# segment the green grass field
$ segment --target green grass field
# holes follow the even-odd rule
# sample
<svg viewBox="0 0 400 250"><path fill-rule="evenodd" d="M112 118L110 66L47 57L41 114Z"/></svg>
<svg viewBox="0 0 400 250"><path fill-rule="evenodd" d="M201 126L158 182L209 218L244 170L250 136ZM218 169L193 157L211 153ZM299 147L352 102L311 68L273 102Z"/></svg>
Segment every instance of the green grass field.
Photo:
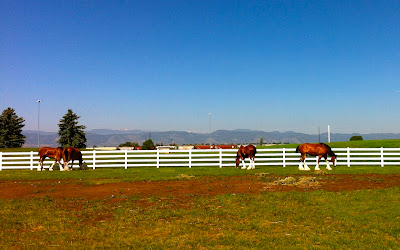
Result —
<svg viewBox="0 0 400 250"><path fill-rule="evenodd" d="M126 201L112 203L96 200L57 199L45 198L26 200L0 200L0 204L2 208L0 220L0 246L4 249L17 248L61 248L65 249L76 248L81 249L102 248L164 249L179 248L212 249L217 248L240 249L300 249L398 249L400 246L399 187L387 190L364 190L356 192L335 193L318 191L314 192L276 192L257 195L236 195L228 194L210 198L200 197L179 206L172 200L153 197L151 207L144 208L136 205L135 201L136 197L128 197Z"/></svg>
<svg viewBox="0 0 400 250"><path fill-rule="evenodd" d="M126 196L122 194L114 200L111 196L103 199L88 200L81 198L54 198L50 196L25 199L0 199L1 212L0 221L0 247L5 249L14 248L61 248L66 249L103 248L164 249L176 248L235 249L263 249L267 248L302 249L398 249L400 245L400 187L381 189L363 189L355 191L330 192L321 190L305 192L263 192L259 194L235 194L229 193L213 196L200 196L190 197L186 200L177 200L173 197L155 196L144 198L148 206L141 206L138 202L144 199L139 195ZM105 183L132 182L146 180L150 182L160 180L177 180L179 175L189 175L199 178L210 176L218 177L249 176L265 173L283 176L307 175L315 176L314 172L305 173L298 171L296 167L260 167L253 171L214 167L186 168L150 168L112 169L113 168L69 172L49 171L41 172L26 170L7 170L0 172L1 181L12 180L38 181L43 180L80 180L84 185L101 185ZM333 178L337 175L346 174L360 174L376 173L385 175L400 174L400 167L337 167L334 171L324 174L323 178Z"/></svg>

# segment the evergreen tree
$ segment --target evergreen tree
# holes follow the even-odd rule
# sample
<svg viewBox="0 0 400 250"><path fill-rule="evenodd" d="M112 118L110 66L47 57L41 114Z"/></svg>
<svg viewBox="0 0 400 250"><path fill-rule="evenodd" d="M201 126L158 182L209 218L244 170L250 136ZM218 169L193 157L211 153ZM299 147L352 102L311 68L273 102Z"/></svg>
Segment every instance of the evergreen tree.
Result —
<svg viewBox="0 0 400 250"><path fill-rule="evenodd" d="M145 150L151 150L155 149L154 143L153 143L152 139L150 139L146 140L144 143L143 141L142 149Z"/></svg>
<svg viewBox="0 0 400 250"><path fill-rule="evenodd" d="M15 110L10 107L3 111L0 117L0 148L4 148L21 147L25 142L25 137L22 133L22 128L26 125L22 124L26 121L22 117L18 117L15 113Z"/></svg>
<svg viewBox="0 0 400 250"><path fill-rule="evenodd" d="M64 118L60 120L59 127L58 135L60 136L58 143L63 147L67 147L72 146L70 147L85 148L86 146L86 135L84 130L87 126L79 125L77 120L81 117L73 113L69 108L67 114L62 117Z"/></svg>

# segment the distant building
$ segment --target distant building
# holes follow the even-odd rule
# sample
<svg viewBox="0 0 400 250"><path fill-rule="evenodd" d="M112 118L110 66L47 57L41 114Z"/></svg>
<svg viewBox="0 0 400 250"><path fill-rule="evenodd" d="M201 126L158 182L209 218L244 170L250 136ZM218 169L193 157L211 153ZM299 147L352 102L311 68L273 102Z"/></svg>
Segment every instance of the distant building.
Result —
<svg viewBox="0 0 400 250"><path fill-rule="evenodd" d="M237 148L237 145L215 145L215 148L222 149L233 149Z"/></svg>
<svg viewBox="0 0 400 250"><path fill-rule="evenodd" d="M215 149L215 145L196 145L195 144L194 149Z"/></svg>
<svg viewBox="0 0 400 250"><path fill-rule="evenodd" d="M183 146L179 146L178 149L181 150L189 150L194 149L195 146L191 145L187 145Z"/></svg>

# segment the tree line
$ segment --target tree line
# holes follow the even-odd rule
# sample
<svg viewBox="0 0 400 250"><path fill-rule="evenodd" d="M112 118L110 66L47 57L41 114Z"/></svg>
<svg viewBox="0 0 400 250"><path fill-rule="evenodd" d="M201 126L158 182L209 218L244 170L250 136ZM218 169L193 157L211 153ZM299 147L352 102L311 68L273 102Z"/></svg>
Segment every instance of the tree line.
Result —
<svg viewBox="0 0 400 250"><path fill-rule="evenodd" d="M22 128L23 130L25 120L21 117L17 116L14 109L9 107L10 108L5 109L0 116L0 148L11 148L22 147L25 142L25 137L22 133ZM86 148L87 139L84 130L87 127L83 125L78 125L78 119L81 117L77 115L70 109L68 109L67 113L60 119L58 135L59 135L58 144L62 147L67 147ZM155 147L153 142L150 138L143 143L142 149L154 149ZM136 142L125 142L127 143L120 144L119 147L136 147L140 145ZM363 140L362 136L352 136L349 141ZM261 136L259 144L262 145L264 141Z"/></svg>
<svg viewBox="0 0 400 250"><path fill-rule="evenodd" d="M22 134L22 130L25 125L23 117L20 117L16 114L14 109L9 107L10 108L5 109L0 116L0 148L11 148L22 147L25 142L26 137ZM67 147L86 148L86 135L84 131L86 126L78 124L78 119L81 117L77 115L69 108L67 112L59 121L59 130L58 132L59 138L57 142L61 147Z"/></svg>
<svg viewBox="0 0 400 250"><path fill-rule="evenodd" d="M130 147L134 148L137 147L141 147L141 149L146 150L151 150L155 149L155 146L153 141L151 140L153 139L147 139L147 140L143 142L142 146L140 146L138 142L126 142L119 145L119 147Z"/></svg>

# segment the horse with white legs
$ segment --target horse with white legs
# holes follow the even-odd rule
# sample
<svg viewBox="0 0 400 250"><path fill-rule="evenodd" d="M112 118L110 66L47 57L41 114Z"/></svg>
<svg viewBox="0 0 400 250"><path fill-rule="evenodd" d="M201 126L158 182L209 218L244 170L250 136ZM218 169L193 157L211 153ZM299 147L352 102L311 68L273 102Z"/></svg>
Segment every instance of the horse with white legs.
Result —
<svg viewBox="0 0 400 250"><path fill-rule="evenodd" d="M81 170L85 169L83 168L82 159L82 154L80 150L80 149L72 147L68 147L63 150L63 151L66 161L65 160L67 167L70 160L72 160L71 166L71 170L73 170L73 166L74 160L78 160L79 162L79 169Z"/></svg>
<svg viewBox="0 0 400 250"><path fill-rule="evenodd" d="M238 168L241 160L243 165L242 168L242 169L246 169L245 162L245 158L249 158L250 162L249 166L246 170L255 169L255 166L254 161L256 152L256 147L252 145L247 145L249 146L240 146L240 147L237 153L236 160L236 168Z"/></svg>
<svg viewBox="0 0 400 250"><path fill-rule="evenodd" d="M330 157L334 167L336 167L336 156L335 154L329 146L323 143L313 144L307 143L303 143L305 144L302 144L296 148L296 153L301 153L300 163L299 166L299 170L304 170L309 171L310 169L307 165L305 160L307 155L314 156L318 156L317 166L316 164L315 170L320 170L319 165L320 161L322 157L324 158L327 164L326 170L332 170L332 169L327 158L328 154Z"/></svg>
<svg viewBox="0 0 400 250"><path fill-rule="evenodd" d="M50 158L55 159L55 161L51 166L48 171L52 171L55 164L58 163L60 168L60 172L61 171L65 170L68 171L68 164L64 170L64 168L61 163L61 157L63 160L65 166L66 161L65 157L63 153L63 149L61 147L55 148L47 147L43 147L39 149L39 164L37 169L38 171L42 171L43 169L43 163L46 157Z"/></svg>

